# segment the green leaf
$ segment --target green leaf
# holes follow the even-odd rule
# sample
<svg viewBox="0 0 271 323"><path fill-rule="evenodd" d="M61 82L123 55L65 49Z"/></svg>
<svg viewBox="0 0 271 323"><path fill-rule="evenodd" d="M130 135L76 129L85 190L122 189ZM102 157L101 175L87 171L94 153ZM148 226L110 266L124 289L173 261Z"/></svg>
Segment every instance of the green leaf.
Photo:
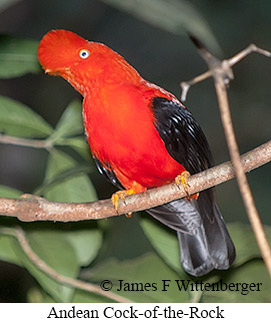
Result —
<svg viewBox="0 0 271 323"><path fill-rule="evenodd" d="M152 253L151 253L129 260L120 261L116 259L110 259L92 269L89 274L92 282L99 283L104 280L108 280L112 281L113 287L111 291L136 302L183 302L188 301L190 296L189 293L184 291L180 292L176 284L175 280L184 279L184 277L181 277L163 262L160 257ZM139 285L146 285L140 290L123 290L119 291L117 290L120 286L120 281L132 283L139 283ZM164 289L163 280L167 280L169 284L166 292Z"/></svg>
<svg viewBox="0 0 271 323"><path fill-rule="evenodd" d="M227 225L228 228L236 249L236 259L233 265L237 266L242 264L250 259L261 257L261 254L259 249L253 232L250 225L245 224L241 223L231 223ZM271 237L271 226L265 226L265 231L270 240Z"/></svg>
<svg viewBox="0 0 271 323"><path fill-rule="evenodd" d="M89 160L91 155L89 149L88 144L83 136L73 137L74 136L82 134L84 131L82 116L82 103L76 99L75 101L71 102L66 109L58 122L54 131L50 137L49 140L53 142L54 144L68 146L72 148L80 154L85 159Z"/></svg>
<svg viewBox="0 0 271 323"><path fill-rule="evenodd" d="M0 35L0 78L5 78L18 77L23 75L27 73L35 73L41 71L37 56L38 41L30 40L16 39L10 36Z"/></svg>
<svg viewBox="0 0 271 323"><path fill-rule="evenodd" d="M76 290L74 294L74 296L72 300L72 303L108 303L108 298L97 295L93 293L88 292L81 290Z"/></svg>
<svg viewBox="0 0 271 323"><path fill-rule="evenodd" d="M174 231L170 231L164 226L158 224L147 216L140 219L140 224L144 232L150 241L152 245L158 253L166 262L169 265L178 272L183 272L180 261L180 253L179 248L178 239Z"/></svg>
<svg viewBox="0 0 271 323"><path fill-rule="evenodd" d="M78 174L67 177L55 185L50 186L49 190L44 194L45 198L53 201L66 202L89 202L97 200L96 192L88 176L84 174ZM48 162L45 179L45 183L55 178L63 172L73 168L78 165L76 161L71 157L65 153L59 150L55 149L51 151Z"/></svg>
<svg viewBox="0 0 271 323"><path fill-rule="evenodd" d="M270 303L270 299L271 281L266 268L262 260L253 260L239 267L232 270L230 275L225 275L222 282L228 286L231 284L232 288L228 287L226 290L218 291L212 291L204 292L202 300L204 302L210 302L214 303L219 302L241 302L243 303L248 302L252 303L259 302L266 302Z"/></svg>
<svg viewBox="0 0 271 323"><path fill-rule="evenodd" d="M101 230L94 228L88 229L74 230L64 234L70 243L73 247L76 253L78 263L82 266L86 266L90 264L94 259L97 255L101 247L103 240L103 236Z"/></svg>
<svg viewBox="0 0 271 323"><path fill-rule="evenodd" d="M9 198L16 198L20 197L23 193L22 192L18 190L4 185L0 185L0 197Z"/></svg>
<svg viewBox="0 0 271 323"><path fill-rule="evenodd" d="M89 174L92 169L92 165L87 165L79 164L78 166L71 168L68 169L60 173L53 178L45 181L38 187L33 191L33 194L37 195L42 196L51 189L55 186L61 183L67 179L68 178L76 176L82 174Z"/></svg>
<svg viewBox="0 0 271 323"><path fill-rule="evenodd" d="M0 260L3 261L15 264L20 266L22 265L17 251L19 247L19 245L14 236L10 235L0 235Z"/></svg>
<svg viewBox="0 0 271 323"><path fill-rule="evenodd" d="M82 136L78 137L68 138L61 139L63 140L58 140L57 144L71 147L85 159L88 160L90 160L91 156L90 150L88 145L85 140L86 139Z"/></svg>
<svg viewBox="0 0 271 323"><path fill-rule="evenodd" d="M79 274L79 266L74 249L67 239L61 235L58 234L58 231L48 230L38 231L28 232L27 236L29 243L34 252L48 265L61 275L74 278ZM46 292L50 294L55 300L62 302L69 302L72 297L74 289L66 286L58 282L51 278L35 266L26 255L21 253L20 255L20 259L25 267L36 279Z"/></svg>
<svg viewBox="0 0 271 323"><path fill-rule="evenodd" d="M55 303L56 300L54 299L49 295L42 289L35 286L36 287L31 287L27 292L27 302L30 303Z"/></svg>
<svg viewBox="0 0 271 323"><path fill-rule="evenodd" d="M37 114L31 109L23 104L8 97L0 96L0 133L5 133L8 135L19 137L30 137L43 138L48 136L52 133L52 128L42 117Z"/></svg>
<svg viewBox="0 0 271 323"><path fill-rule="evenodd" d="M69 104L59 120L54 131L50 137L50 140L58 144L58 140L62 138L69 137L83 133L82 108L82 104L80 101L76 100Z"/></svg>
<svg viewBox="0 0 271 323"><path fill-rule="evenodd" d="M5 10L10 6L11 6L17 2L22 1L20 0L1 0L0 3L0 11L4 11Z"/></svg>
<svg viewBox="0 0 271 323"><path fill-rule="evenodd" d="M94 259L97 255L102 245L103 241L103 234L97 222L88 222L83 224L81 223L71 223L67 226L61 223L57 225L57 235L63 239L66 239L74 249L77 259L78 264L82 267L90 264Z"/></svg>
<svg viewBox="0 0 271 323"><path fill-rule="evenodd" d="M119 9L125 11L138 18L150 24L177 35L190 33L199 39L212 50L217 53L220 53L220 48L208 24L197 9L193 5L192 3L186 0L102 0L102 1Z"/></svg>

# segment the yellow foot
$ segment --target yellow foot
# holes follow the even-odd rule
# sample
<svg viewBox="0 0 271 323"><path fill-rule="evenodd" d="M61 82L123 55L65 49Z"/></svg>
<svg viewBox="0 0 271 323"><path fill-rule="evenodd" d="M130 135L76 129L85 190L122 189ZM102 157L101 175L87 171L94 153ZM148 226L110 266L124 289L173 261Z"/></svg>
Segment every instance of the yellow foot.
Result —
<svg viewBox="0 0 271 323"><path fill-rule="evenodd" d="M119 214L119 209L118 211L119 205L119 199L120 199L125 202L125 197L131 195L135 193L136 192L132 189L127 189L129 190L124 190L118 191L112 195L111 199L112 201L112 203L117 213ZM127 217L131 217L131 214L130 216Z"/></svg>
<svg viewBox="0 0 271 323"><path fill-rule="evenodd" d="M183 171L182 173L175 178L175 182L179 189L181 184L182 185L187 195L187 199L189 200L191 199L190 195L188 191L189 184L188 183L188 178L190 177L190 173L187 171Z"/></svg>
<svg viewBox="0 0 271 323"><path fill-rule="evenodd" d="M182 185L187 195L186 199L189 200L193 199L192 198L197 200L199 193L196 193L192 195L189 194L188 189L189 188L188 179L191 175L190 174L188 171L183 171L182 173L175 178L175 182L179 189L180 185Z"/></svg>

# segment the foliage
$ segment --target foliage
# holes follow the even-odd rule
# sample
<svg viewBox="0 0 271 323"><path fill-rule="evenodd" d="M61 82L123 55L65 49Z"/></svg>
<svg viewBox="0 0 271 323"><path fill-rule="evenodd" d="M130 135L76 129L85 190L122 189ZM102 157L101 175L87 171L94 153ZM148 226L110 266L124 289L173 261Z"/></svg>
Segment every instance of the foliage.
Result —
<svg viewBox="0 0 271 323"><path fill-rule="evenodd" d="M36 59L37 42L32 40L28 40L16 39L12 37L4 35L1 35L0 42L1 42L0 55L0 78L9 78L19 76L25 73L30 72L37 72L40 70L39 65Z"/></svg>
<svg viewBox="0 0 271 323"><path fill-rule="evenodd" d="M38 256L61 275L84 280L99 285L102 280L111 280L113 284L112 292L136 302L186 302L191 301L214 302L269 302L271 284L263 263L253 234L248 226L240 223L232 223L229 228L237 249L237 258L234 266L226 272L214 272L197 280L184 272L180 265L177 239L174 233L146 216L135 214L132 220L122 218L105 221L60 224L52 223L20 223L15 219L0 217L0 260L25 268L35 280L29 288L27 298L31 302L108 302L107 298L65 285L53 279L39 269L31 262L14 236L14 231L17 225L22 227L33 250ZM89 174L94 171L92 165L85 166L89 158L89 151L83 136L83 130L80 101L73 101L68 105L54 128L28 106L2 95L0 99L0 132L16 137L43 140L48 157L43 183L33 192L53 201L78 202L97 201L97 194ZM0 40L0 78L20 77L26 73L39 71L36 55L37 42L2 36ZM206 283L213 283L221 280L226 283L262 283L261 290L243 295L238 291L219 292L179 290L175 280L189 280L195 283L200 280ZM178 14L183 7L188 12L193 12L194 17L199 17L185 1L180 1L177 8L173 6L176 1L171 0L168 15L160 15L151 19L157 25L160 20L160 27L176 32L179 23L188 24L187 19L183 22ZM117 291L120 279L126 282L142 283L145 287L140 291ZM0 185L0 197L18 197L23 193L8 186ZM204 31L203 40L209 39L210 44L217 45L208 29L202 20L197 18L197 26ZM112 253L112 234L119 234L120 241ZM170 280L172 284L168 291L163 291L163 280ZM127 3L128 1L105 0L116 5ZM137 16L143 17L142 6L138 4ZM174 8L178 11L168 26ZM271 238L271 228L266 226L266 231ZM127 232L127 236L122 236L121 228ZM167 1L159 1L162 7ZM129 220L134 229L130 231ZM191 31L192 23L186 28ZM190 13L190 21L194 23Z"/></svg>

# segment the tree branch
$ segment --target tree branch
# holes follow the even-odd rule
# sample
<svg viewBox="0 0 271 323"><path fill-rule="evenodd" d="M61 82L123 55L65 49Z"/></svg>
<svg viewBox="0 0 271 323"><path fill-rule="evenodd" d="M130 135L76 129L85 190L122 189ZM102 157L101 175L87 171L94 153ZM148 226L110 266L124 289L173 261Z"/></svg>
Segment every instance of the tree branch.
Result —
<svg viewBox="0 0 271 323"><path fill-rule="evenodd" d="M0 214L17 218L24 222L43 221L57 221L64 222L106 218L117 215L110 199L98 201L90 203L68 203L52 202L38 196L30 195L24 195L21 199L8 198L0 198ZM119 207L120 214L139 211L154 207L186 196L186 193L182 187L178 188L176 184L172 183L158 188L152 189L142 193L126 197L125 203L120 200ZM189 193L192 194L220 184L231 179L235 176L233 167L230 161L194 175L188 178ZM270 161L271 161L271 140L245 154L242 157L242 164L245 171L248 172Z"/></svg>

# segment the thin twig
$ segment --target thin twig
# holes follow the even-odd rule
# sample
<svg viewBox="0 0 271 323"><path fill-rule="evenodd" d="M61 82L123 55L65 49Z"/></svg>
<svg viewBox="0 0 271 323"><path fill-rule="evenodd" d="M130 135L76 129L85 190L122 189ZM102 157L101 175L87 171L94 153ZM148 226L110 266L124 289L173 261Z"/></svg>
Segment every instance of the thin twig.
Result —
<svg viewBox="0 0 271 323"><path fill-rule="evenodd" d="M12 235L16 237L21 247L25 253L35 266L51 278L56 281L67 286L86 291L108 298L117 302L126 303L131 303L132 301L128 299L109 291L102 290L100 286L90 283L76 279L70 278L58 273L52 268L45 263L32 249L30 245L22 228L18 227L11 230L8 227L7 234Z"/></svg>
<svg viewBox="0 0 271 323"><path fill-rule="evenodd" d="M249 46L238 53L232 57L228 59L227 60L229 65L232 66L239 62L243 59L250 54L254 52L258 53L267 57L271 57L271 52L268 51L258 47L254 44L250 44Z"/></svg>
<svg viewBox="0 0 271 323"><path fill-rule="evenodd" d="M52 148L52 144L51 142L46 140L32 139L21 138L10 136L4 134L0 134L0 144L7 144L20 146L27 147L42 149L47 149Z"/></svg>
<svg viewBox="0 0 271 323"><path fill-rule="evenodd" d="M117 215L110 199L106 200L102 200L90 203L68 203L52 202L38 196L32 195L25 195L24 198L17 199L7 198L0 198L0 214L13 217L16 217L25 222L42 221L55 221L66 222L105 218ZM122 214L139 211L151 208L186 196L185 190L181 187L179 188L173 183L138 194L127 197L124 203L120 200L119 209L119 213ZM233 167L230 161L189 177L188 181L190 194L198 192L217 185L229 180L235 176ZM270 161L271 161L271 140L247 153L242 156L242 163L245 171L250 171Z"/></svg>
<svg viewBox="0 0 271 323"><path fill-rule="evenodd" d="M270 58L271 53L265 50L259 48L253 44L249 45L248 47L231 58L221 62L215 57L196 39L192 38L200 54L207 64L214 80L215 86L222 122L229 151L236 175L239 188L247 214L253 230L264 261L269 274L271 278L271 250L262 225L254 200L253 196L248 183L242 163L231 116L229 103L226 86L228 85L230 80L233 79L233 75L231 67L248 55L253 52L257 52ZM201 78L197 77L181 86L185 89L184 97L185 99L190 86L198 82L199 79L203 80L206 76L206 72Z"/></svg>
<svg viewBox="0 0 271 323"><path fill-rule="evenodd" d="M258 47L254 44L250 44L249 46L229 59L226 59L221 62L217 60L216 59L216 64L213 66L209 66L209 70L195 77L191 80L179 83L182 89L181 99L183 102L186 100L188 92L191 86L203 81L208 78L213 76L218 73L218 70L228 73L230 68L239 62L243 59L248 55L254 52L261 54L267 57L271 57L271 53L270 52L265 50ZM233 74L231 74L229 79L233 79ZM208 60L207 56L204 61Z"/></svg>

